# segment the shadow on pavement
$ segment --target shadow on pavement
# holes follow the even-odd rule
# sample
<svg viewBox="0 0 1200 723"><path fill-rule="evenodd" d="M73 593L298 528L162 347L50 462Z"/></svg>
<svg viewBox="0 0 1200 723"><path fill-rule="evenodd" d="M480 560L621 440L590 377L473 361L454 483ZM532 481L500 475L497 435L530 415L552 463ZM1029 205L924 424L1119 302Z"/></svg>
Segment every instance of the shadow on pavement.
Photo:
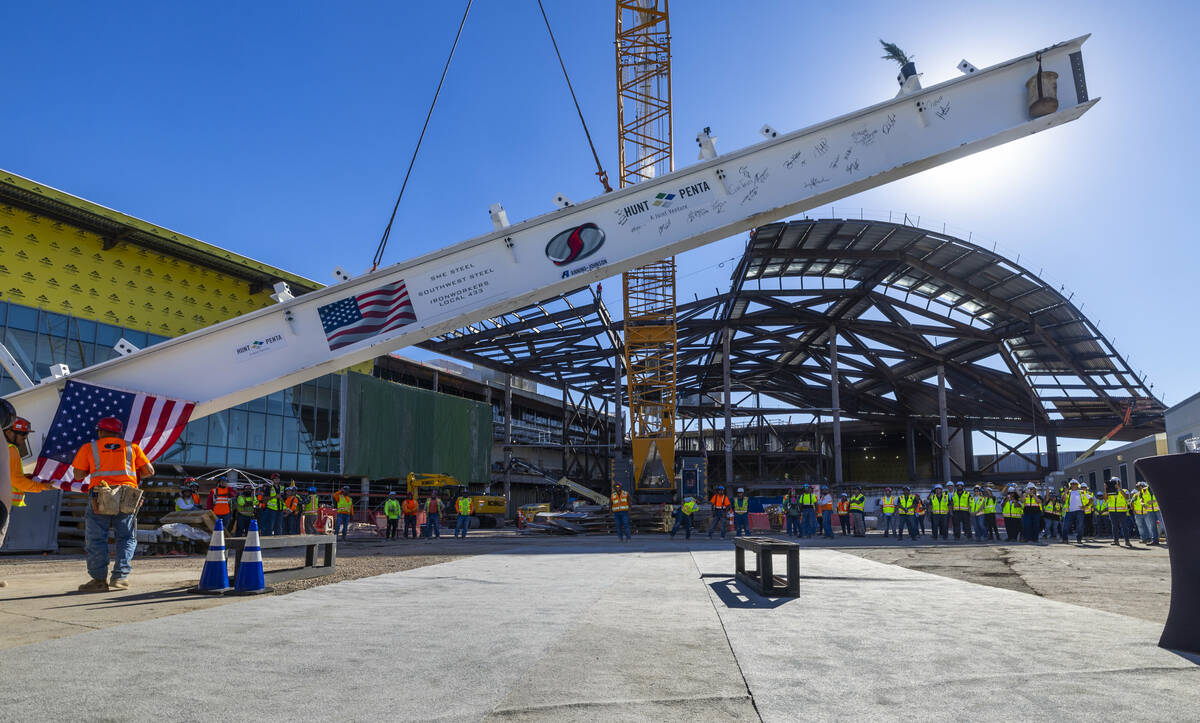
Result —
<svg viewBox="0 0 1200 723"><path fill-rule="evenodd" d="M725 578L727 579L711 583L708 585L728 608L751 609L774 609L797 599L792 597L765 598L739 584L735 578Z"/></svg>

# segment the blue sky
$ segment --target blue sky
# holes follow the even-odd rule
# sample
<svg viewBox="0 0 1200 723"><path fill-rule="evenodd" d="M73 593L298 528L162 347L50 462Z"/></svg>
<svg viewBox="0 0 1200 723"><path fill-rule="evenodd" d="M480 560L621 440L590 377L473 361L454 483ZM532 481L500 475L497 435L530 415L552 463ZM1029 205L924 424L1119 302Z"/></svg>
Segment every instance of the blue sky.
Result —
<svg viewBox="0 0 1200 723"><path fill-rule="evenodd" d="M964 56L980 68L1090 31L1084 51L1090 93L1104 100L1080 121L839 202L837 215L899 211L991 243L1056 285L1063 284L1169 405L1200 389L1192 369L1200 348L1193 326L1196 269L1191 206L1195 192L1197 102L1187 79L1198 12L1191 3L1043 2L971 3L886 2L826 3L676 0L672 8L676 166L695 162L694 131L709 125L725 151L755 142L764 121L786 132L893 96L895 68L879 59L878 37L894 40L915 56L927 85L951 77ZM356 272L369 267L465 2L62 3L6 3L0 12L9 66L0 121L0 167L324 282L337 264ZM599 193L592 162L534 0L476 0L397 220L385 260L398 261L491 230L486 207L500 200L514 222L547 211L557 191L581 201ZM604 165L616 177L612 0L544 0ZM739 253L745 239L736 237L680 257L681 300L727 285L729 268L718 263ZM619 283L603 290L610 307L619 308Z"/></svg>

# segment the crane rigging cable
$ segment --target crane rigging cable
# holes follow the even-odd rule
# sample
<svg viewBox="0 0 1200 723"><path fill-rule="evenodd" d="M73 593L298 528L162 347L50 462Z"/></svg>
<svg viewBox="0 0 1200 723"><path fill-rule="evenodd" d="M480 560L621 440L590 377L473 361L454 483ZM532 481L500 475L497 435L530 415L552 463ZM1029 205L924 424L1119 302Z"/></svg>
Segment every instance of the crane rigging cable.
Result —
<svg viewBox="0 0 1200 723"><path fill-rule="evenodd" d="M544 21L574 104L598 170L596 173L606 193L613 191L608 180L607 173L603 168L592 140L579 104L556 41L541 0L537 0Z"/></svg>
<svg viewBox="0 0 1200 723"><path fill-rule="evenodd" d="M411 158L389 220L385 228L373 259L371 271L375 271L379 267L386 247L399 205L401 201L434 109L463 30L468 15L472 5L473 0L468 0L448 57L446 61Z"/></svg>

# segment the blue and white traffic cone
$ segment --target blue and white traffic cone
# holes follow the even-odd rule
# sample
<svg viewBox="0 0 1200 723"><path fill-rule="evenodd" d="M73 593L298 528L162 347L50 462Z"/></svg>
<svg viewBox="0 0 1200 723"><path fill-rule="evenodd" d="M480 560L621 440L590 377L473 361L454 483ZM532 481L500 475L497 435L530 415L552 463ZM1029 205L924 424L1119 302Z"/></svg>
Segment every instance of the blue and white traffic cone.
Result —
<svg viewBox="0 0 1200 723"><path fill-rule="evenodd" d="M259 594L273 591L265 586L265 582L260 541L257 520L251 520L247 534L240 563L236 572L235 589L235 594L242 595L248 595Z"/></svg>
<svg viewBox="0 0 1200 723"><path fill-rule="evenodd" d="M207 594L222 594L230 590L223 523L218 517L208 551L196 592Z"/></svg>

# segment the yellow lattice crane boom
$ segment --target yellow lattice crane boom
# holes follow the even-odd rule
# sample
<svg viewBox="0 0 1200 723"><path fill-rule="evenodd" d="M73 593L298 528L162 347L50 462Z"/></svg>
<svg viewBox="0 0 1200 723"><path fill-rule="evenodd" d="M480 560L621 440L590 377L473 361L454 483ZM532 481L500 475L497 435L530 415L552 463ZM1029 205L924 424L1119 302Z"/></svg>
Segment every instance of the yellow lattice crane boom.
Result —
<svg viewBox="0 0 1200 723"><path fill-rule="evenodd" d="M635 487L638 492L667 492L675 490L674 461L676 395L676 277L674 256L623 274L625 349ZM672 147L669 10L667 0L616 0L616 46L619 161L619 182L622 187L674 171ZM647 214L665 213L674 199L668 191L648 200Z"/></svg>

